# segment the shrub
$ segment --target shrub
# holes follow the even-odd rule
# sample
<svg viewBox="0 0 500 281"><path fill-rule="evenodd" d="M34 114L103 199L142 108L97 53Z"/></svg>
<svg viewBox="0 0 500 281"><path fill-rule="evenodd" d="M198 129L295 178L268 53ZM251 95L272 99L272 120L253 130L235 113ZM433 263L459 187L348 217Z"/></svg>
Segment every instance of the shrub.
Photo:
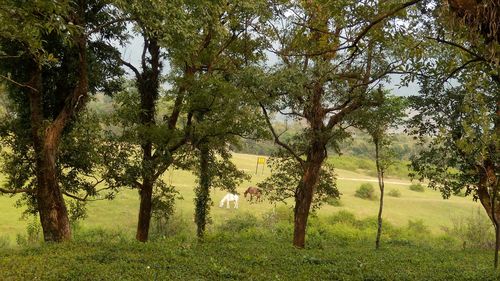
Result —
<svg viewBox="0 0 500 281"><path fill-rule="evenodd" d="M325 200L325 201L328 205L336 207L340 207L344 205L343 204L340 199L341 198L331 197L330 197Z"/></svg>
<svg viewBox="0 0 500 281"><path fill-rule="evenodd" d="M116 230L106 229L100 227L92 228L83 228L83 227L78 229L78 230L74 232L74 240L83 242L88 243L112 243L116 244L119 243L123 243L130 240L132 238L127 236L127 234L121 230L117 229Z"/></svg>
<svg viewBox="0 0 500 281"><path fill-rule="evenodd" d="M26 226L26 235L18 234L17 233L16 239L16 243L20 246L31 246L39 244L42 240L42 236L41 225L39 221L35 218Z"/></svg>
<svg viewBox="0 0 500 281"><path fill-rule="evenodd" d="M387 195L393 197L401 197L401 192L399 190L395 189L391 189L388 193Z"/></svg>
<svg viewBox="0 0 500 281"><path fill-rule="evenodd" d="M356 223L356 218L354 214L350 212L343 210L341 210L336 213L328 218L327 221L332 224L342 224L355 225Z"/></svg>
<svg viewBox="0 0 500 281"><path fill-rule="evenodd" d="M356 190L355 195L355 196L363 199L367 199L372 200L376 199L375 191L374 187L370 184L368 183L364 183Z"/></svg>
<svg viewBox="0 0 500 281"><path fill-rule="evenodd" d="M425 190L424 186L422 186L419 182L418 184L414 184L410 185L409 189L416 192L424 192Z"/></svg>
<svg viewBox="0 0 500 281"><path fill-rule="evenodd" d="M273 228L277 224L282 222L286 222L290 223L293 222L293 212L291 208L282 205L282 206L275 207L275 208L267 212L262 215L263 223L265 227L269 227Z"/></svg>
<svg viewBox="0 0 500 281"><path fill-rule="evenodd" d="M480 208L479 208L469 216L464 218L462 217L456 217L452 218L452 228L442 227L445 233L459 240L464 248L472 248L493 249L495 239L494 234L494 230L488 218L482 213Z"/></svg>
<svg viewBox="0 0 500 281"><path fill-rule="evenodd" d="M151 239L160 239L168 237L176 236L181 235L187 235L191 234L194 224L190 223L187 218L181 214L173 213L168 217L164 217L154 216L152 217L150 233L151 233Z"/></svg>
<svg viewBox="0 0 500 281"><path fill-rule="evenodd" d="M227 232L241 232L248 229L259 226L258 225L258 221L255 215L254 215L250 213L241 213L243 214L238 214L232 218L229 219L223 224L218 227L220 231Z"/></svg>
<svg viewBox="0 0 500 281"><path fill-rule="evenodd" d="M425 235L431 234L430 233L430 231L423 221L423 220L418 219L420 220L410 220L409 219L407 228L409 232L416 236Z"/></svg>

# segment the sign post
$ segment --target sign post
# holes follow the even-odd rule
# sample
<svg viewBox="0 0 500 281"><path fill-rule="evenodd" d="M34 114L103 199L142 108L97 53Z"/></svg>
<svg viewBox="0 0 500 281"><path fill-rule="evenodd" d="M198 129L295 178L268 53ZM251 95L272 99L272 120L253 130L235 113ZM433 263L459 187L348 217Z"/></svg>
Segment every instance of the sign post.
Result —
<svg viewBox="0 0 500 281"><path fill-rule="evenodd" d="M264 157L257 157L256 173L257 175L258 171L258 168L261 163L262 165L262 173L263 175L264 167L266 162L266 158Z"/></svg>

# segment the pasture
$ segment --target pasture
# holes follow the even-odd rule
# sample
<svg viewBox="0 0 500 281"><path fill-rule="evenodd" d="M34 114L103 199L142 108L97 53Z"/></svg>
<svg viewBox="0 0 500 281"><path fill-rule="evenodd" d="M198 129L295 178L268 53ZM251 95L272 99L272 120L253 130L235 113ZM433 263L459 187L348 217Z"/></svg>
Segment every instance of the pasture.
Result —
<svg viewBox="0 0 500 281"><path fill-rule="evenodd" d="M461 197L453 196L447 200L443 200L439 192L428 189L423 192L417 192L409 190L409 181L405 179L386 178L386 193L393 189L400 190L401 197L385 196L384 220L396 226L402 227L407 225L409 220L415 221L420 220L436 235L443 234L442 227L451 225L454 219L468 217L480 207L479 203L475 202L469 197ZM97 228L122 232L132 238L135 233L138 209L138 194L136 190L122 190L114 200L89 202L88 217L79 224L82 229L92 229ZM234 154L233 159L238 168L247 172L252 176L251 180L242 184L237 190L240 194L239 209L218 208L219 202L227 191L212 190L211 194L213 205L210 213L213 223L208 228L208 232L240 213L248 213L260 217L283 203L272 204L266 200L258 204L246 202L243 197L243 193L248 186L254 185L268 176L270 172L267 166L261 174L261 167L256 175L255 168L257 156L245 154ZM371 201L358 198L354 196L355 191L362 183L367 182L373 184L378 194L378 186L375 178L368 176L357 171L351 171L335 169L338 177L337 184L341 194L341 206L332 206L325 203L317 212L318 217L327 217L341 210L351 212L359 218L375 217L378 209L378 201ZM196 183L194 175L190 172L179 170L170 170L163 175L165 181L176 186L180 194L175 207L175 218L184 222L194 234L194 187ZM14 207L16 197L0 196L0 236L7 237L14 246L16 234L25 233L26 227L30 220L20 220L22 209ZM291 209L293 205L291 199L287 206Z"/></svg>

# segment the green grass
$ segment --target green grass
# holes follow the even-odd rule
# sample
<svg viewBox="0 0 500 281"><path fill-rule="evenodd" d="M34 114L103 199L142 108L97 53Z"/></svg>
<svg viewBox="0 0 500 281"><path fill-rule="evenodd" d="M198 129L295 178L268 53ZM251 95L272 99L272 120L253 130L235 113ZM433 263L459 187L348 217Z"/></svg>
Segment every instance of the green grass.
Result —
<svg viewBox="0 0 500 281"><path fill-rule="evenodd" d="M2 271L2 280L499 280L499 272L492 271L490 252L475 250L462 250L451 241L416 237L420 234L414 233L406 238L392 239L384 237L382 248L376 251L373 247L372 231L365 230L372 225L370 221L360 221L352 218L347 221L341 222L330 219L330 223L321 220L321 227L311 228L308 235L309 245L305 250L294 249L286 238L291 231L291 225L281 222L266 228L255 226L234 227L245 215L228 223L232 227L210 233L203 243L181 235L144 244L121 238L107 232L88 232L74 243L50 244L16 250L0 250L0 267ZM358 226L349 226L350 221Z"/></svg>
<svg viewBox="0 0 500 281"><path fill-rule="evenodd" d="M458 197L454 196L448 200L443 200L439 192L427 189L424 193L410 191L408 187L410 182L399 179L387 179L386 190L399 190L402 196L398 198L385 196L384 219L398 226L405 226L409 220L422 220L436 234L442 233L441 226L450 226L452 217L465 217L470 215L474 210L481 207L469 197ZM80 224L85 228L101 228L111 230L120 230L132 237L135 231L138 209L138 194L136 190L123 190L114 201L99 201L89 203L88 218ZM338 186L341 193L342 207L331 206L326 204L317 212L319 217L330 215L341 210L346 210L362 218L376 216L379 202L360 199L354 196L355 190L363 183L372 183L379 194L375 178L354 172L341 169L337 169L338 178ZM169 170L164 176L165 180L177 187L183 199L176 202L176 216L182 216L186 221L193 222L190 226L194 228L193 218L194 214L194 192L195 178L189 171ZM27 222L20 219L22 209L14 207L15 199L5 196L0 196L0 237L8 235L13 245L17 233L25 233ZM240 206L239 210L218 208L219 201L224 195L226 191L215 190L210 193L215 204L211 210L211 216L215 225L221 224L242 212L249 212L259 217L273 208L273 204L266 201L258 204L251 204L244 200L240 200ZM243 183L237 190L242 195L247 186L254 185L269 175L269 170L266 166L262 175L260 167L257 176L255 173L256 155L235 154L233 160L239 168L244 170L252 175L252 179L248 182ZM289 207L293 205L290 200Z"/></svg>

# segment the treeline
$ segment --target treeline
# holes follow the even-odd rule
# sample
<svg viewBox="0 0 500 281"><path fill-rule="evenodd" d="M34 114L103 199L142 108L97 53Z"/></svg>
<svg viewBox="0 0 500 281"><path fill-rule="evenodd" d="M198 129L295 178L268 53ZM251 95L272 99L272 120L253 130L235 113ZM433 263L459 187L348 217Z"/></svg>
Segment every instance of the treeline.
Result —
<svg viewBox="0 0 500 281"><path fill-rule="evenodd" d="M340 151L342 156L351 156L370 159L373 159L375 153L373 145L367 134L362 132L358 131L340 145ZM271 155L276 152L278 148L276 146L271 140L259 140L245 139L241 138L237 144L231 147L232 150L239 153L243 153L259 155ZM391 146L395 153L395 158L399 160L408 160L418 152L418 146L416 141L411 137L403 133L398 133L393 135L394 139ZM334 150L330 150L329 155L333 157L337 156Z"/></svg>
<svg viewBox="0 0 500 281"><path fill-rule="evenodd" d="M1 193L21 195L19 205L25 205L27 213L39 216L45 241L70 241L72 221L84 217L85 203L90 199L112 199L123 188L136 189L140 195L136 239L147 242L152 215L167 218L172 214L176 190L161 179L169 167L188 169L196 174L195 220L198 238L203 239L211 205L210 190L215 187L233 191L247 176L232 164L230 148L271 154L268 164L273 174L258 185L273 200L294 199L293 246L305 248L306 229L310 212L321 200L340 196L335 184L334 167L327 162L328 156L343 153L373 158L381 192L377 228L376 249L380 246L385 175L398 159L410 159L415 178L429 180L429 186L440 190L445 197L464 191L480 200L495 227L497 236L496 261L500 244L498 160L500 127L498 94L500 86L498 63L499 35L498 6L495 1L464 4L460 1L419 0L399 1L183 1L124 1L120 0L58 1L35 0L21 5L18 1L4 0L0 5L0 75L6 102L0 125L3 158L2 171L8 177ZM402 86L416 81L420 87L420 94L408 98L394 97L385 87L393 74L400 74ZM121 47L129 46L132 36L142 40L142 49L135 63L122 56ZM110 112L106 118L86 109L90 98L104 92L100 99L113 99L113 110L105 103L94 105L99 112ZM420 146L417 153L408 138L393 132L403 127ZM270 152L270 141L279 148Z"/></svg>

